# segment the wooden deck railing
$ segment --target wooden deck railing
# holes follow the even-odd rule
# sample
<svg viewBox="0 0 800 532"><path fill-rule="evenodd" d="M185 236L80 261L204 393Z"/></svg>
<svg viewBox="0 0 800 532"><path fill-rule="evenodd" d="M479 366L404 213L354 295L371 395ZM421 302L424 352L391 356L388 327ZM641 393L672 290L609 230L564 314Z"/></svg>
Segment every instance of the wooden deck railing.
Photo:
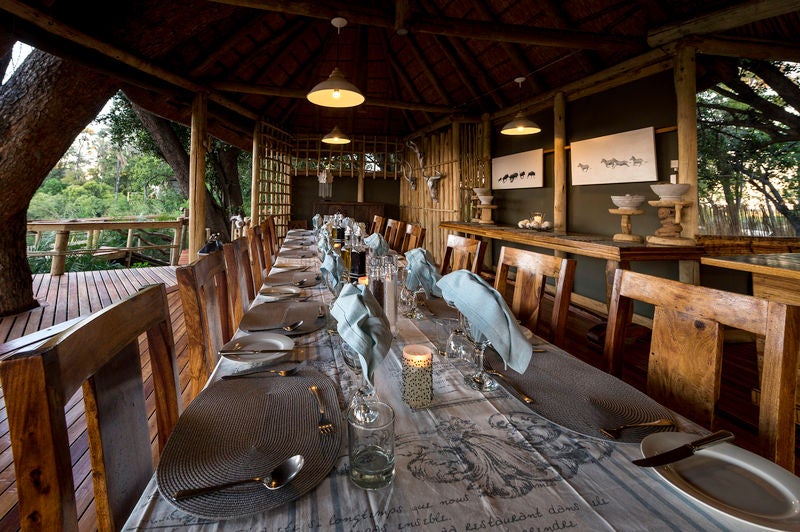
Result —
<svg viewBox="0 0 800 532"><path fill-rule="evenodd" d="M124 253L154 249L170 249L170 265L178 265L183 242L184 227L188 225L188 218L181 217L173 221L131 219L114 220L104 219L60 220L31 221L27 225L27 231L36 233L36 243L43 232L56 232L52 251L29 251L27 256L52 256L51 275L62 275L64 271L66 256L80 254L107 255L116 252ZM146 229L163 229L175 231L170 244L134 245L136 231ZM125 247L99 247L100 233L108 230L127 231L127 241ZM76 232L86 232L86 246L79 249L68 249L70 234Z"/></svg>

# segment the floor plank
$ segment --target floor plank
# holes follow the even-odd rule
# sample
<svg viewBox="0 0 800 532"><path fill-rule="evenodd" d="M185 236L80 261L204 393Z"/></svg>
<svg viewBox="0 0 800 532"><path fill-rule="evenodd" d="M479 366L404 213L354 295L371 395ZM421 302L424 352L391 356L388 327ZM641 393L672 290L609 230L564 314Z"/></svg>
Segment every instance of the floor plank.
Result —
<svg viewBox="0 0 800 532"><path fill-rule="evenodd" d="M42 306L26 312L0 319L0 341L5 343L80 316L85 316L131 295L144 286L163 282L166 286L177 356L182 396L185 402L188 392L188 363L183 313L175 279L175 266L109 270L98 272L69 272L56 278L46 274L35 275L33 280L34 296ZM68 403L66 410L79 516L79 526L82 531L96 530L97 524L93 501L91 474L82 397L79 391ZM19 515L13 465L4 400L0 396L0 532L19 530ZM142 354L148 412L150 413L151 436L155 439L156 433L152 394L152 381L146 349ZM157 446L154 444L154 464L157 457ZM0 354L6 350L0 346Z"/></svg>

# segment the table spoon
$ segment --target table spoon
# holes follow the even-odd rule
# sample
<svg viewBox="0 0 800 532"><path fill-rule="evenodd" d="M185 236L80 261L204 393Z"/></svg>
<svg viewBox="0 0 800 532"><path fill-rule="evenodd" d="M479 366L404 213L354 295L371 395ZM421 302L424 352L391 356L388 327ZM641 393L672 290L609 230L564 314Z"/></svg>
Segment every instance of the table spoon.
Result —
<svg viewBox="0 0 800 532"><path fill-rule="evenodd" d="M179 500L243 484L254 482L263 484L268 490L276 490L281 488L289 482L297 475L304 465L304 456L297 454L285 460L276 467L271 473L264 477L255 477L233 481L215 485L181 490L176 491L173 495L175 500Z"/></svg>

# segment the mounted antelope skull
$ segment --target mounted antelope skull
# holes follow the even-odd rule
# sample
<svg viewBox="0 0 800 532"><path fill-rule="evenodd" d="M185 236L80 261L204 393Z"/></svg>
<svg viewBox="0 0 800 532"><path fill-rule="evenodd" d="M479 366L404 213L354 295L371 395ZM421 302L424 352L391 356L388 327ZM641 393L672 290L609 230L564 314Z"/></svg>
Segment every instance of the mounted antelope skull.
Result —
<svg viewBox="0 0 800 532"><path fill-rule="evenodd" d="M415 191L417 187L417 183L416 179L413 175L413 170L412 166L409 162L404 160L401 165L402 173L403 177L409 184L411 190Z"/></svg>
<svg viewBox="0 0 800 532"><path fill-rule="evenodd" d="M426 175L424 165L424 159L422 154L414 142L410 140L406 142L407 147L415 153L419 162L420 172L425 181L429 191L429 194L434 203L438 203L439 199L439 182L445 175L436 170L433 175ZM416 190L416 180L412 185L412 190Z"/></svg>

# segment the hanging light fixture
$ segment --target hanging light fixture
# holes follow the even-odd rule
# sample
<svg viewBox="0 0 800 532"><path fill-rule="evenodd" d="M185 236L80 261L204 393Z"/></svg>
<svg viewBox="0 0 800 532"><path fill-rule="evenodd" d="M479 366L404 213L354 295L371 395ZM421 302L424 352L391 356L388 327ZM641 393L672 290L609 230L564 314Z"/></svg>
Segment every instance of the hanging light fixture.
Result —
<svg viewBox="0 0 800 532"><path fill-rule="evenodd" d="M348 136L341 131L338 126L334 126L334 128L326 135L322 139L322 143L333 144L347 144L351 142Z"/></svg>
<svg viewBox="0 0 800 532"><path fill-rule="evenodd" d="M311 89L306 98L312 103L326 107L344 108L357 106L364 102L365 98L357 87L348 81L346 79L338 66L335 66L329 78L319 83ZM336 17L331 20L331 24L337 28L337 35L340 33L341 28L347 24L347 20L341 17ZM337 36L337 63L338 63L338 38Z"/></svg>
<svg viewBox="0 0 800 532"><path fill-rule="evenodd" d="M503 126L501 133L505 135L527 135L539 133L541 130L540 126L533 121L524 116L521 110L516 113L516 114L512 120ZM522 84L526 79L523 77L518 77L513 80L518 83L521 90Z"/></svg>

